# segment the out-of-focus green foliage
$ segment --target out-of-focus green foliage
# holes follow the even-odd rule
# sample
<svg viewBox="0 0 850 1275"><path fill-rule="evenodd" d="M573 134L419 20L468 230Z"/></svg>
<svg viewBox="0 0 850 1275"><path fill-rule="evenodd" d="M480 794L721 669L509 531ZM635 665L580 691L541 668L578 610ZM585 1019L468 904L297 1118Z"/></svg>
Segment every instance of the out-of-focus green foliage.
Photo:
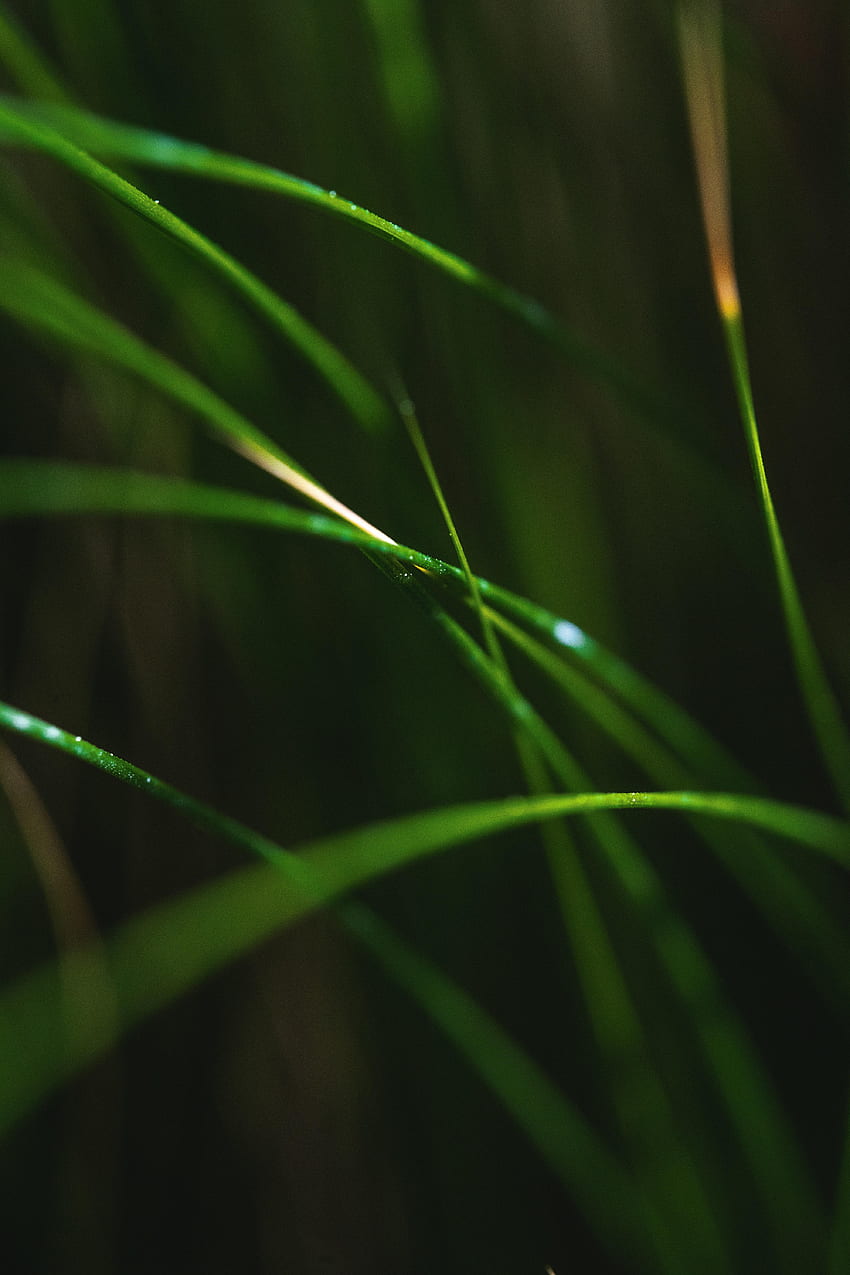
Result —
<svg viewBox="0 0 850 1275"><path fill-rule="evenodd" d="M13 1268L47 1272L223 1271L304 1273L719 1272L845 1270L850 1211L846 1118L848 968L846 835L797 684L710 286L672 4L294 0L288 4L48 0L0 7L0 283L4 402L0 432L0 685L8 745L0 749L3 1073L18 1113L129 1022L145 1022L7 1134L0 1157L4 1246ZM771 517L828 679L847 704L846 466L847 16L820 0L803 6L726 5L724 54L736 262ZM246 849L342 847L336 890L360 885L358 903L294 923L272 870L245 865ZM582 819L526 826L528 789L591 793ZM499 826L495 811L525 811L511 833L385 874L379 869ZM290 509L276 474L322 509ZM74 762L74 754L131 781L128 789ZM418 551L369 542L369 527Z"/></svg>

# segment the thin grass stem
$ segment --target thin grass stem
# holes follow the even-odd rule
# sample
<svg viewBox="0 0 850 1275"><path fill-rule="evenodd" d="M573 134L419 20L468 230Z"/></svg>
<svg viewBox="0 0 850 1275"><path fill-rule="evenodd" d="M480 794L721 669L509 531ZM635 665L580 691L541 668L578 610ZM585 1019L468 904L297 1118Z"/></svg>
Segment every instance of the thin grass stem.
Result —
<svg viewBox="0 0 850 1275"><path fill-rule="evenodd" d="M735 267L731 228L720 5L718 0L687 0L679 8L681 56L712 280L749 452L771 550L781 604L798 683L825 766L846 811L850 813L850 738L827 678L808 623L785 544L769 486L756 417L744 335L743 318Z"/></svg>

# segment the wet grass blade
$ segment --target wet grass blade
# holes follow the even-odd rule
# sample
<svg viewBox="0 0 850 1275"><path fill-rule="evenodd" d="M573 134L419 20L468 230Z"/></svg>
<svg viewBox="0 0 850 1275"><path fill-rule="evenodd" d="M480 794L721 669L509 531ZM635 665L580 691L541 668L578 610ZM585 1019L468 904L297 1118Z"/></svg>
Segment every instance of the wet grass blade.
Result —
<svg viewBox="0 0 850 1275"><path fill-rule="evenodd" d="M827 815L767 800L712 793L589 793L495 800L437 809L374 824L299 847L297 854L286 853L274 842L106 750L9 704L0 703L0 726L61 751L166 804L197 825L267 861L208 887L209 920L221 923L224 898L241 898L247 910L227 914L254 918L255 942L294 914L302 915L369 881L428 856L477 839L544 820L610 810L661 809L698 812L709 817L745 822L772 831L850 868L850 826ZM145 919L123 928L121 942L138 956L140 967L125 971L125 978L133 980L132 1021L136 1021L188 988L228 958L228 952L212 952L206 949L203 928L188 931L182 920L171 933L170 941L184 944L183 959L173 964L160 953L141 965L146 943L134 935L147 932ZM30 1106L61 1078L57 1070L35 1092L23 1073L18 1079ZM180 900L165 906L163 915L191 913L192 901ZM302 894L296 906L288 894L293 885ZM290 877L290 887L280 880L281 868ZM227 942L241 947L234 930ZM302 869L300 855L307 855L310 867ZM5 1005L21 1003L17 991Z"/></svg>
<svg viewBox="0 0 850 1275"><path fill-rule="evenodd" d="M353 223L408 252L473 291L519 321L564 354L583 374L611 389L626 406L649 422L675 419L676 413L660 394L647 389L612 357L586 344L540 304L495 279L465 259L331 191L267 165L213 150L203 145L109 120L75 108L0 98L0 141L24 145L37 144L25 130L30 120L37 127L41 121L78 146L105 158L179 171L213 180L267 191L315 207ZM22 121L19 127L7 120Z"/></svg>
<svg viewBox="0 0 850 1275"><path fill-rule="evenodd" d="M382 428L387 422L388 408L381 396L335 347L290 305L228 253L155 200L77 147L49 126L34 121L12 100L3 98L0 102L0 130L6 141L30 146L51 157L135 213L183 246L231 284L245 300L266 317L313 365L357 419L368 429Z"/></svg>

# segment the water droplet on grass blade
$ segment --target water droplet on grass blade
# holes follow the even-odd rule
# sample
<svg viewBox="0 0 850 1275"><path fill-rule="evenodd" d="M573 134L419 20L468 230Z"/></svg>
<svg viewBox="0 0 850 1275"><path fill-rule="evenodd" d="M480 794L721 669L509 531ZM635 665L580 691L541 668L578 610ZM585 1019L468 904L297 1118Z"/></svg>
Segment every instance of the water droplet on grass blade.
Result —
<svg viewBox="0 0 850 1275"><path fill-rule="evenodd" d="M559 620L553 628L553 637L561 644L574 649L579 649L587 643L587 637L577 625L567 620Z"/></svg>

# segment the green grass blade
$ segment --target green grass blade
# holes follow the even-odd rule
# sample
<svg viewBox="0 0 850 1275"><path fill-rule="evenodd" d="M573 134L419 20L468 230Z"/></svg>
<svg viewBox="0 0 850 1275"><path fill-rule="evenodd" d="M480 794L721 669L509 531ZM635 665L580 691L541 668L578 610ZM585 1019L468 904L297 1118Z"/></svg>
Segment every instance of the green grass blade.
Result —
<svg viewBox="0 0 850 1275"><path fill-rule="evenodd" d="M302 846L295 855L288 854L268 838L223 815L131 763L23 710L0 702L0 726L66 753L145 793L223 839L269 861L234 877L258 920L257 937L278 925L283 886L278 878L282 867L302 894L299 915L328 903L339 895L422 858L477 839L544 820L610 810L662 809L699 812L713 818L740 821L767 829L850 868L850 826L827 815L773 801L722 794L676 792L590 793L502 799L437 809L374 824ZM162 969L162 984L141 974L136 992L141 1017L194 983L207 970L203 934L183 936L191 962L179 970ZM227 880L210 886L210 916L221 906L215 901L217 888L227 892ZM309 870L304 872L299 865L299 855L309 855ZM263 901L272 880L277 897ZM168 906L180 911L186 904L180 900ZM286 908L293 906L287 894ZM133 924L125 932L132 936Z"/></svg>
<svg viewBox="0 0 850 1275"><path fill-rule="evenodd" d="M812 636L781 531L766 472L756 415L745 341L742 312L732 243L720 6L717 0L686 0L679 7L681 57L714 290L754 477L769 541L786 628L800 690L824 763L846 811L850 813L850 738Z"/></svg>
<svg viewBox="0 0 850 1275"><path fill-rule="evenodd" d="M252 868L216 882L188 900L179 899L125 926L110 946L112 974L119 991L126 1029L244 950L274 930L375 877L423 857L482 836L535 821L602 810L640 808L696 809L718 817L748 820L791 837L850 866L850 828L835 819L775 803L720 794L657 793L585 794L479 803L428 812L360 829L300 848L308 866L266 839L129 763L20 710L0 704L0 724L73 755L159 799L224 838L271 861L267 867ZM10 1062L3 1089L7 1121L16 1118L111 1041L94 1035L75 1042L78 1052L72 1059L63 1056L50 1006L56 1002L55 972L41 971L9 989L0 1000L0 1013L30 1044Z"/></svg>
<svg viewBox="0 0 850 1275"><path fill-rule="evenodd" d="M768 799L727 793L634 791L559 794L538 798L513 798L463 805L388 821L323 842L332 848L322 861L339 861L339 889L350 888L436 849L541 820L616 810L636 811L646 809L686 812L757 827L804 847L846 868L850 868L850 823L803 807ZM230 841L265 856L276 859L280 850L273 843L114 755L24 711L0 702L0 726L34 739L80 759L174 807ZM351 881L346 878L350 859L354 866ZM401 837L404 847L395 843Z"/></svg>
<svg viewBox="0 0 850 1275"><path fill-rule="evenodd" d="M850 999L850 937L809 886L787 863L776 857L754 833L741 829L724 829L722 834L713 826L697 819L693 825L778 933L800 958L833 1011L845 1020ZM568 664L520 628L495 612L490 615L495 626L598 724L658 787L682 787L711 783L718 776L700 772L672 752L641 723L579 669ZM750 780L750 789L757 789L755 780Z"/></svg>
<svg viewBox="0 0 850 1275"><path fill-rule="evenodd" d="M262 839L253 846L272 859L271 865L241 870L152 910L122 926L106 944L111 981L117 996L121 1026L96 1018L68 1039L62 1014L59 966L43 967L0 993L0 1025L13 1024L18 1048L0 1063L0 1128L6 1128L71 1075L115 1042L118 1036L272 934L294 923L340 891L333 869L323 877L321 854L330 844L306 850L300 858L278 850ZM608 1250L633 1261L643 1248L643 1221L634 1207L629 1178L598 1136L537 1065L468 995L363 906L347 905L340 913L344 923L443 1030L502 1103L576 1200ZM61 977L81 979L88 973L93 954L77 950L68 955Z"/></svg>
<svg viewBox="0 0 850 1275"><path fill-rule="evenodd" d="M211 487L121 471L119 479L114 471L39 462L15 461L0 479L4 507L9 514L96 512L122 512L116 494L109 489L116 481L127 512L173 512L195 517L221 518L272 526L347 543L416 566L453 591L466 594L464 572L450 564L406 546L383 543L315 514L308 517L279 505ZM661 690L571 621L480 577L476 580L483 596L546 637L561 654L587 667L609 693L619 697L682 758L696 775L709 777L713 785L745 789L755 786L750 776L689 714ZM75 492L87 505L74 508ZM46 489L39 493L40 474Z"/></svg>
<svg viewBox="0 0 850 1275"><path fill-rule="evenodd" d="M588 1011L593 1022L620 1123L635 1171L635 1185L651 1236L657 1267L674 1275L687 1267L692 1274L702 1265L712 1273L731 1268L726 1242L703 1188L691 1144L678 1133L672 1108L652 1058L640 1017L576 849L565 828L550 824L541 829L568 939L573 948ZM432 617L492 693L499 682L498 699L515 721L518 752L529 789L540 796L549 789L539 760L547 759L559 781L572 790L591 786L570 754L520 694L509 669L458 534L411 403L401 405L405 423L443 517L470 590L470 602L480 621L487 650L470 658L469 643L459 626L441 609L431 609ZM611 814L598 814L587 820L602 849L619 866L619 845L629 841Z"/></svg>
<svg viewBox="0 0 850 1275"><path fill-rule="evenodd" d="M318 371L361 424L370 429L381 428L387 423L387 406L379 394L336 348L291 306L229 254L180 218L69 141L53 129L31 119L19 103L7 98L0 100L0 135L8 142L28 145L50 156L178 242L224 278L280 331Z"/></svg>
<svg viewBox="0 0 850 1275"><path fill-rule="evenodd" d="M751 1167L772 1232L777 1268L793 1273L802 1255L813 1253L823 1233L822 1213L807 1169L744 1028L727 1005L711 965L692 930L670 905L662 881L641 849L607 810L588 817L588 824L621 889L644 924L665 973L696 1033L707 1067L729 1111L731 1122ZM632 1150L647 1171L637 1175L647 1217L652 1219L658 1261L665 1270L680 1270L683 1251L687 1252L686 1269L706 1260L708 1270L722 1269L730 1260L687 1144L680 1141L674 1112L653 1065L638 1006L633 998L576 849L553 828L545 827L549 861L589 1011L610 1070L620 1121ZM435 617L466 660L513 717L565 788L585 790L591 785L581 767L538 715L450 618L439 614ZM650 1166L665 1165L665 1172L656 1178ZM624 1056L633 1062L627 1073L622 1067Z"/></svg>
<svg viewBox="0 0 850 1275"><path fill-rule="evenodd" d="M834 694L828 680L808 623L775 508L766 473L749 374L741 311L722 315L724 328L739 406L744 423L749 453L767 530L788 637L800 689L824 763L846 811L850 813L850 738Z"/></svg>
<svg viewBox="0 0 850 1275"><path fill-rule="evenodd" d="M109 120L79 109L14 100L14 120L44 121L79 147L105 158L176 170L214 180L264 190L307 204L356 224L408 252L467 287L521 322L564 354L586 376L608 387L631 409L650 422L675 415L659 395L645 389L620 363L585 343L539 303L501 283L461 257L335 193L267 165L215 151L203 145ZM8 125L0 99L0 140L25 145L34 145L22 126Z"/></svg>
<svg viewBox="0 0 850 1275"><path fill-rule="evenodd" d="M86 349L138 375L171 398L200 415L229 446L311 500L379 539L389 538L334 497L281 448L194 376L55 280L22 263L10 260L3 263L4 288L0 295L0 305L22 322L39 327L69 346Z"/></svg>
<svg viewBox="0 0 850 1275"><path fill-rule="evenodd" d="M420 568L443 586L463 595L467 591L464 573L455 566L406 546L380 541L317 515L303 515L282 505L199 484L132 473L41 462L15 461L0 469L0 494L8 516L43 513L122 512L121 498L127 513L171 513L254 523L343 542ZM481 595L547 638L563 657L573 658L588 669L610 695L618 697L687 764L692 774L708 778L712 785L746 790L756 786L750 775L686 711L661 690L572 622L490 581L476 577ZM75 508L75 498L87 503ZM38 489L43 478L44 492Z"/></svg>

